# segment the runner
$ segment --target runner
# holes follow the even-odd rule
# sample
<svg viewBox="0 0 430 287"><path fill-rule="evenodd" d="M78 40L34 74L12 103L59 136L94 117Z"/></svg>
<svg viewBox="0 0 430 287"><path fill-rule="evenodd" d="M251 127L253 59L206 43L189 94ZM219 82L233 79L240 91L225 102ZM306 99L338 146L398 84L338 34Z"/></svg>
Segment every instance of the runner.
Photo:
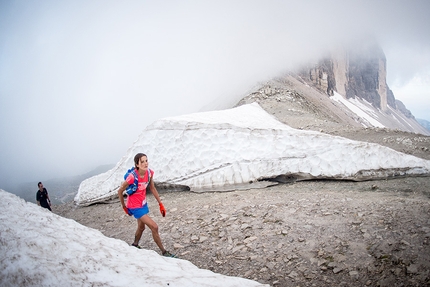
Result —
<svg viewBox="0 0 430 287"><path fill-rule="evenodd" d="M149 211L146 199L146 191L148 184L150 189L158 203L159 203L160 211L163 217L166 215L166 211L162 203L152 178L153 178L154 171L150 170L148 171L148 162L147 157L144 153L139 153L134 156L135 172L138 178L138 185L136 191L130 195L128 195L127 202L127 207L125 204L123 193L129 186L134 184L135 180L135 174L130 173L120 187L118 191L118 195L122 206L126 214L134 216L137 220L137 228L134 241L131 245L140 248L138 244L146 225L151 230L154 241L161 251L163 256L170 257L176 257L175 255L170 253L163 247L158 230L158 226L148 215Z"/></svg>
<svg viewBox="0 0 430 287"><path fill-rule="evenodd" d="M51 206L51 202L47 191L44 187L41 181L38 184L39 189L37 192L36 196L36 200L38 205L48 209L51 211L52 211Z"/></svg>

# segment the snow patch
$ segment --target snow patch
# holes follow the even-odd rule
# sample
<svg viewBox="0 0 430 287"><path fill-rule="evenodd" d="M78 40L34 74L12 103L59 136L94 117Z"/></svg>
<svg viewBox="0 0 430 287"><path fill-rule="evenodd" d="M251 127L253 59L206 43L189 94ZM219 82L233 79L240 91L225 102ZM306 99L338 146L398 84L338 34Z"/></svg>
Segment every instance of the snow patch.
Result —
<svg viewBox="0 0 430 287"><path fill-rule="evenodd" d="M366 180L399 176L428 174L430 170L430 161L404 154L376 144L356 141L312 131L296 130L278 121L262 109L256 102L227 110L199 113L162 119L155 122L144 130L134 144L112 170L83 181L75 198L76 203L83 205L105 200L117 196L117 190L123 179L123 175L128 168L134 165L133 160L135 153L142 152L147 154L150 168L155 171L154 179L156 183L163 184L187 186L193 191L221 190L228 186L241 185L267 179L272 179L281 175L292 177L298 180L309 179L323 179Z"/></svg>
<svg viewBox="0 0 430 287"><path fill-rule="evenodd" d="M135 248L120 240L106 237L100 232L94 229L88 228L72 220L61 217L47 210L0 189L1 202L0 227L1 232L0 245L0 251L2 255L0 274L0 286L9 286L264 286L257 282L246 279L221 275L208 270L199 269L189 261L163 257L153 251Z"/></svg>
<svg viewBox="0 0 430 287"><path fill-rule="evenodd" d="M369 122L372 126L382 128L386 127L385 126L368 114L366 111L373 113L373 111L362 104L357 100L349 100L344 98L343 96L336 92L334 92L334 95L329 98L335 101L341 103L345 106L359 117L364 119Z"/></svg>

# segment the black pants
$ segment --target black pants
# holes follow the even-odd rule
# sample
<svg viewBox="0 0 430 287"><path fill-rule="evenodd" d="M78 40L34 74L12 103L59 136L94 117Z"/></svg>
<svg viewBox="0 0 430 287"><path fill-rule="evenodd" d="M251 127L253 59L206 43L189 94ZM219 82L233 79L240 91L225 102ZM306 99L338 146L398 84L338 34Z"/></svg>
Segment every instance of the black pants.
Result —
<svg viewBox="0 0 430 287"><path fill-rule="evenodd" d="M45 208L49 209L52 213L52 210L49 204L47 202L46 204L42 204L40 205L44 208Z"/></svg>

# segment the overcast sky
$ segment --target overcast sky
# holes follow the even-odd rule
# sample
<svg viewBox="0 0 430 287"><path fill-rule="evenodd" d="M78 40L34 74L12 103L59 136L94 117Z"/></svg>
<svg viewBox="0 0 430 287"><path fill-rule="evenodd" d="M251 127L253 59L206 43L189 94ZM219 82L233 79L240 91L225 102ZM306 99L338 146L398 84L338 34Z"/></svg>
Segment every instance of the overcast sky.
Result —
<svg viewBox="0 0 430 287"><path fill-rule="evenodd" d="M272 1L268 0L260 1L118 1L64 0L18 1L0 0L0 189L21 181L43 181L48 179L84 173L100 165L118 162L146 126L159 118L201 111L231 107L255 85L276 76L301 63L315 59L325 50L342 43L370 34L377 38L387 57L388 83L396 98L401 100L416 117L430 120L430 33L430 1Z"/></svg>

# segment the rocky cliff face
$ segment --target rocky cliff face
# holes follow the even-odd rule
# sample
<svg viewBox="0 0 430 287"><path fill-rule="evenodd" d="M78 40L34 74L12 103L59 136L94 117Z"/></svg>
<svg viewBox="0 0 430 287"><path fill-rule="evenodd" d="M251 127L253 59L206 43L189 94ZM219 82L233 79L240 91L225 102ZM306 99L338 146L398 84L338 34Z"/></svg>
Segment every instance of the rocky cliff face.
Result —
<svg viewBox="0 0 430 287"><path fill-rule="evenodd" d="M364 99L369 102L375 107L387 112L387 95L386 72L386 62L385 55L379 47L375 45L370 45L360 49L358 48L351 50L349 54L349 62L348 79L346 93L346 98L351 98L358 97ZM334 61L338 61L335 58Z"/></svg>
<svg viewBox="0 0 430 287"><path fill-rule="evenodd" d="M337 50L311 67L306 67L300 72L300 76L313 84L316 88L330 96L336 92L347 98L361 98L372 104L376 108L388 113L388 105L397 110L396 101L392 92L389 88L386 82L386 61L385 54L377 44L373 43L348 49ZM407 110L405 115L411 113Z"/></svg>
<svg viewBox="0 0 430 287"><path fill-rule="evenodd" d="M316 63L303 67L299 73L300 80L304 81L321 92L331 97L336 93L340 95L345 99L360 101L362 105L369 106L365 108L375 115L376 119L382 125L389 128L419 133L426 133L418 123L410 111L405 107L403 103L395 99L395 96L386 83L386 75L387 75L385 54L381 48L377 43L370 41L369 43L364 42L351 48L334 51ZM373 123L362 123L367 127L375 126Z"/></svg>
<svg viewBox="0 0 430 287"><path fill-rule="evenodd" d="M238 105L256 101L270 113L274 115L282 122L296 128L332 131L342 129L351 130L363 128L381 128L430 135L429 131L420 125L409 110L400 101L396 100L393 93L389 88L386 82L386 60L382 49L376 44L335 51L317 63L309 65L298 72L291 72L278 78L258 86L246 97L240 101Z"/></svg>

